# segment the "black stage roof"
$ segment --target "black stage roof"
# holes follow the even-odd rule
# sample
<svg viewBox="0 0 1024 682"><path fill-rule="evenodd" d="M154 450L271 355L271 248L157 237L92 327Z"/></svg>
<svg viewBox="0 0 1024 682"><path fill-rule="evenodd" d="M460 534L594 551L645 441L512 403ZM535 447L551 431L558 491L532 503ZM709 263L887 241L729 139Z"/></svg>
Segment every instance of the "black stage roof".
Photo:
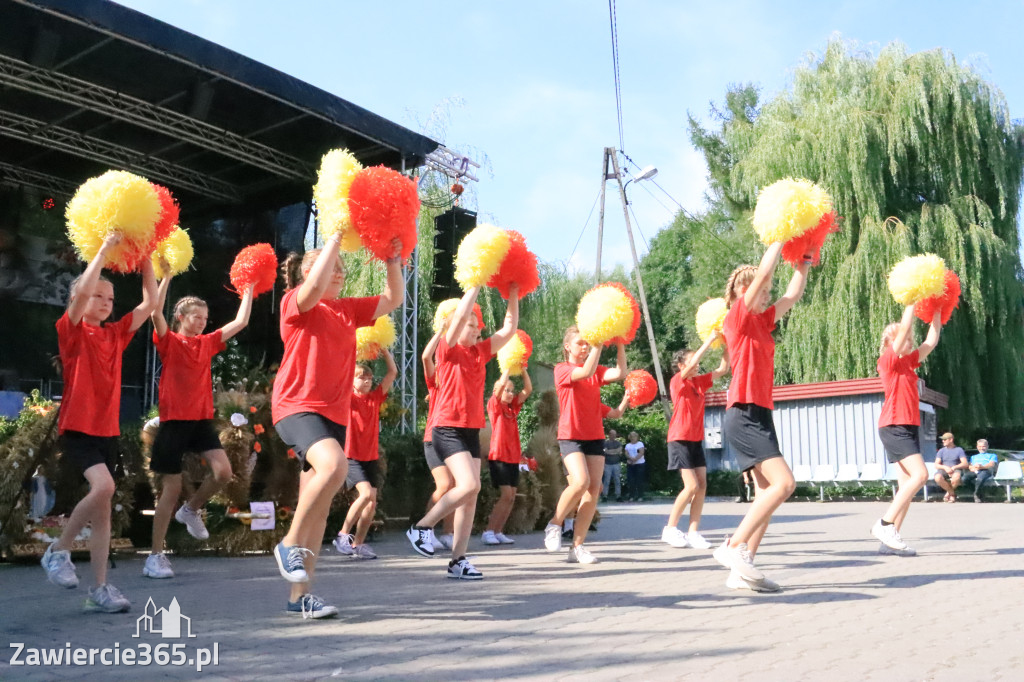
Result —
<svg viewBox="0 0 1024 682"><path fill-rule="evenodd" d="M81 182L110 168L129 169L170 188L182 204L183 213L229 205L279 206L309 200L320 157L330 148L347 147L366 165L383 164L394 168L419 166L438 143L324 91L204 39L107 0L0 0L0 182L38 187L55 195L70 195Z"/></svg>

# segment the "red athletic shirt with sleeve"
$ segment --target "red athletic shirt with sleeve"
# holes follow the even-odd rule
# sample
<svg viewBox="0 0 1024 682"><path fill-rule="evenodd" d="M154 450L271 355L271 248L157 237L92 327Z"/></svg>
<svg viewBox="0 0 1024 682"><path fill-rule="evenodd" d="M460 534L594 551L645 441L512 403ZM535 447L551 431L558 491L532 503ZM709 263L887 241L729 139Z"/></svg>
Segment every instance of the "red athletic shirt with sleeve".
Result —
<svg viewBox="0 0 1024 682"><path fill-rule="evenodd" d="M890 346L882 353L877 363L877 369L882 380L884 391L884 401L878 427L893 425L905 425L920 426L918 379L915 369L920 366L919 353L916 349L907 355L899 357Z"/></svg>
<svg viewBox="0 0 1024 682"><path fill-rule="evenodd" d="M486 364L492 356L490 339L482 340L472 346L448 345L443 338L439 344L436 356L436 374L437 390L434 398L437 403L434 407L434 427L483 428L485 423L484 402L484 391L486 380Z"/></svg>
<svg viewBox="0 0 1024 682"><path fill-rule="evenodd" d="M732 377L727 394L727 409L738 403L758 405L773 410L774 353L775 343L770 333L775 329L775 306L770 306L761 314L750 313L741 295L730 308L724 320L723 329L731 366Z"/></svg>
<svg viewBox="0 0 1024 682"><path fill-rule="evenodd" d="M424 443L432 442L432 433L434 412L434 408L436 401L436 384L434 376L429 375L424 371L425 384L427 389L427 412L424 435Z"/></svg>
<svg viewBox="0 0 1024 682"><path fill-rule="evenodd" d="M154 331L153 340L163 365L159 385L159 411L161 420L206 420L214 418L211 359L226 348L221 330L190 337L168 330L162 338Z"/></svg>
<svg viewBox="0 0 1024 682"><path fill-rule="evenodd" d="M522 458L521 446L519 437L517 417L523 406L517 394L509 405L502 403L497 396L492 396L487 402L487 410L492 426L492 431L488 459L513 464L518 464Z"/></svg>
<svg viewBox="0 0 1024 682"><path fill-rule="evenodd" d="M674 407L668 430L667 441L703 441L704 434L705 395L713 383L712 373L708 373L683 380L682 373L676 373L670 381L670 393Z"/></svg>
<svg viewBox="0 0 1024 682"><path fill-rule="evenodd" d="M380 424L379 425L380 408L387 398L386 394L379 385L366 394L361 394L353 391L350 407L350 419L346 433L345 453L348 459L360 461L371 461L379 459L378 449Z"/></svg>
<svg viewBox="0 0 1024 682"><path fill-rule="evenodd" d="M272 399L272 417L274 424L293 414L313 412L341 425L348 425L356 352L356 328L372 325L380 297L348 298L320 301L304 314L299 311L297 303L298 287L286 292L281 301L280 333L284 344L284 353L274 384Z"/></svg>
<svg viewBox="0 0 1024 682"><path fill-rule="evenodd" d="M135 333L131 328L133 313L129 313L116 322L99 327L91 325L82 320L77 324L73 324L65 311L56 324L60 357L63 368L63 395L58 421L58 432L75 431L98 437L115 437L120 435L119 412L121 394L122 354Z"/></svg>
<svg viewBox="0 0 1024 682"><path fill-rule="evenodd" d="M556 364L554 371L554 377L560 412L557 434L557 440L575 440L580 441L604 439L603 415L600 410L601 401L600 388L604 383L603 379L609 367L599 365L591 377L577 381L570 380L573 370L582 365L566 362Z"/></svg>

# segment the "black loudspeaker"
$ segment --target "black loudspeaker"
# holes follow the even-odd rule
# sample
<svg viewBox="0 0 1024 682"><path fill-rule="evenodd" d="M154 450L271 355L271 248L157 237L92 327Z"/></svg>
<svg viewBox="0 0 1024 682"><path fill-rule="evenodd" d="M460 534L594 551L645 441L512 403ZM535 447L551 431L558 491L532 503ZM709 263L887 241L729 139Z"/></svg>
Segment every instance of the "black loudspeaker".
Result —
<svg viewBox="0 0 1024 682"><path fill-rule="evenodd" d="M450 298L461 297L462 291L454 277L454 262L458 247L464 237L476 227L477 213L457 207L455 207L435 217L434 256L434 280L431 289L431 301L437 303Z"/></svg>

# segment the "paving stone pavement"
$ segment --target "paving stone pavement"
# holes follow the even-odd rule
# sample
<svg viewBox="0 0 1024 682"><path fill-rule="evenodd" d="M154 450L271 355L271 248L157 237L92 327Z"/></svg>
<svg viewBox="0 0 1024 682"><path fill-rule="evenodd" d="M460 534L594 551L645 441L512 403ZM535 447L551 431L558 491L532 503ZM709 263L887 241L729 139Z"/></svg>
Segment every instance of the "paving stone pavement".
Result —
<svg viewBox="0 0 1024 682"><path fill-rule="evenodd" d="M381 559L367 562L340 556L325 547L314 592L341 608L341 618L312 621L284 613L287 589L271 557L175 559L173 580L150 580L141 576L143 556L119 560L109 579L134 601L130 614L85 614L80 611L90 570L80 563L83 586L72 592L50 585L38 564L0 564L0 631L7 642L34 648L137 648L186 642L187 654L217 644L220 660L197 674L195 667L12 666L13 647L0 660L0 679L290 679L734 680L928 680L1024 680L1024 548L1024 504L913 504L903 535L920 553L914 558L879 556L869 529L885 502L788 503L780 509L758 556L758 565L786 589L775 596L725 589L726 571L712 559L711 550L675 549L659 541L669 502L601 505L605 518L588 545L601 562L593 566L567 565L564 554L545 553L540 532L517 537L514 547L485 547L474 537L470 556L486 578L478 582L446 580L446 561L415 556L401 533L389 533L374 545ZM165 639L150 633L135 639L136 622L150 596L159 609L177 598L196 638ZM707 503L702 531L715 545L737 524L746 506L729 502Z"/></svg>

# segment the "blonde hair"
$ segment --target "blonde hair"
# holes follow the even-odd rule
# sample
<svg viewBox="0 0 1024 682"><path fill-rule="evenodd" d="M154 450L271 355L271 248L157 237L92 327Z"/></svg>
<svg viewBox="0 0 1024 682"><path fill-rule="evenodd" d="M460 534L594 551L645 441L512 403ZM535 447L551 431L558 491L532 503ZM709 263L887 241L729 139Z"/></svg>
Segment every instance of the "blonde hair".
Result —
<svg viewBox="0 0 1024 682"><path fill-rule="evenodd" d="M194 309L199 307L208 308L207 302L195 296L185 296L178 300L174 307L172 315L172 323L171 327L172 331L179 331L181 324L181 318L191 313Z"/></svg>
<svg viewBox="0 0 1024 682"><path fill-rule="evenodd" d="M563 361L568 362L569 360L569 353L565 346L570 343L575 336L579 334L579 330L576 325L572 325L567 328L563 337L562 347Z"/></svg>
<svg viewBox="0 0 1024 682"><path fill-rule="evenodd" d="M312 266L321 253L322 249L318 248L307 251L301 255L295 252L289 253L280 268L284 282L286 291L290 290L300 285L304 282L306 273ZM339 253L338 260L338 266L342 268L343 262Z"/></svg>
<svg viewBox="0 0 1024 682"><path fill-rule="evenodd" d="M81 286L81 281L85 274L84 272L73 279L69 287L69 291L67 304L68 308L77 294ZM113 286L111 280L101 274L97 279L97 283L101 282L105 282Z"/></svg>
<svg viewBox="0 0 1024 682"><path fill-rule="evenodd" d="M886 348L890 347L894 340L898 332L900 326L900 322L894 322L887 325L882 332L881 341L879 349L879 354L880 356L885 352Z"/></svg>
<svg viewBox="0 0 1024 682"><path fill-rule="evenodd" d="M499 396L499 389L503 388L503 385L506 385L512 388L515 393L515 385L510 377L509 381L503 383L500 379L495 382L492 388L492 396Z"/></svg>
<svg viewBox="0 0 1024 682"><path fill-rule="evenodd" d="M739 297L739 289L748 287L753 281L757 272L757 267L750 265L740 265L732 272L727 281L725 288L725 298L727 307L731 308L733 304Z"/></svg>

